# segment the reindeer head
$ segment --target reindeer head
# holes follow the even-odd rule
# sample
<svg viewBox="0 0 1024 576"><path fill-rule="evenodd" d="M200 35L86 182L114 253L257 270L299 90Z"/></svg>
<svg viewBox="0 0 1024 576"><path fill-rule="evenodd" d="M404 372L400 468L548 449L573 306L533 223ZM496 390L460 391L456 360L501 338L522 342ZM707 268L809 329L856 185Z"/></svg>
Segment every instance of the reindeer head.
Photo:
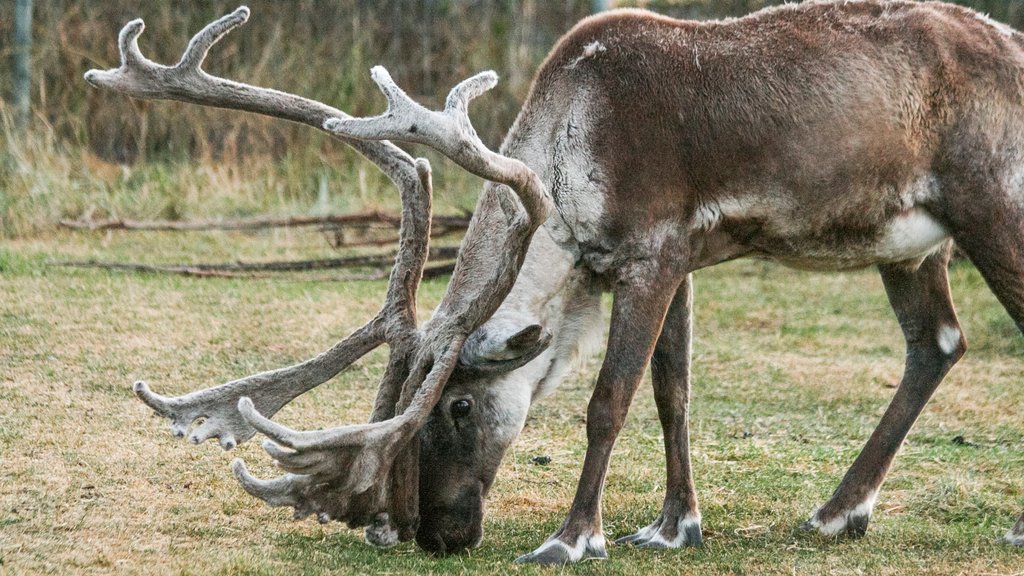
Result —
<svg viewBox="0 0 1024 576"><path fill-rule="evenodd" d="M452 553L476 546L482 537L483 504L505 451L522 429L532 396L529 374L509 374L526 364L547 348L552 336L535 323L510 336L493 338L485 327L475 333L463 348L460 360L441 397L419 434L419 502L420 520L416 540L422 548L435 553Z"/></svg>
<svg viewBox="0 0 1024 576"><path fill-rule="evenodd" d="M481 539L484 502L504 454L524 426L530 403L550 390L568 373L577 357L598 346L601 334L600 292L587 272L574 266L574 258L558 246L544 227L535 234L516 284L494 316L469 337L463 347L459 361L440 399L420 432L419 503L420 523L416 538L422 548L435 553L452 553L477 545Z"/></svg>

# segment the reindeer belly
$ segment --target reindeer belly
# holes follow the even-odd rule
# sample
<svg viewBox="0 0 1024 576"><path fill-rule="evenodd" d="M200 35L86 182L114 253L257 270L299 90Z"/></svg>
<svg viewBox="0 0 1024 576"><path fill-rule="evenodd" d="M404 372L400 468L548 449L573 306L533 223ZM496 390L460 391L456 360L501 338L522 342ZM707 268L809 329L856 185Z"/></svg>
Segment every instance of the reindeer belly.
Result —
<svg viewBox="0 0 1024 576"><path fill-rule="evenodd" d="M828 230L824 235L775 239L756 249L757 253L791 267L810 270L833 270L856 269L876 264L913 261L922 259L940 247L949 237L947 229L925 209L916 207L898 213L873 231L860 231L849 238L843 238L843 230Z"/></svg>

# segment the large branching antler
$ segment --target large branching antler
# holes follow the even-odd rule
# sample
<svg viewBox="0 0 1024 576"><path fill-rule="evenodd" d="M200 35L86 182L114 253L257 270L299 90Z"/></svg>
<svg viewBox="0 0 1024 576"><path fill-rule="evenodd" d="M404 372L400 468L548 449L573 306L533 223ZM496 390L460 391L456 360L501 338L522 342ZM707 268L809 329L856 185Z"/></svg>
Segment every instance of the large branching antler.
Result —
<svg viewBox="0 0 1024 576"><path fill-rule="evenodd" d="M427 251L431 193L429 164L423 159L416 160L389 142L345 141L377 165L400 188L403 210L400 247L390 279L387 297L381 311L369 323L321 355L292 367L261 373L208 390L201 391L170 399L153 393L143 381L135 383L135 391L143 401L161 415L171 419L173 433L181 438L199 417L206 421L189 435L194 444L216 437L226 450L252 437L256 430L242 420L236 406L240 398L248 395L263 414L271 415L300 394L328 380L369 351L387 341L392 348L415 328L415 293ZM248 111L299 122L321 129L327 119L347 116L341 111L316 101L271 89L257 87L209 75L200 67L213 44L249 18L249 8L243 7L210 24L193 37L180 61L174 66L159 65L142 55L137 44L145 25L140 18L129 23L119 32L120 68L109 70L89 70L84 78L93 85L143 99L166 99ZM387 397L392 404L383 411L393 410L398 391L390 390Z"/></svg>
<svg viewBox="0 0 1024 576"><path fill-rule="evenodd" d="M382 422L393 416L414 355L418 348L420 335L415 322L416 294L428 250L431 203L430 167L426 160L413 158L389 142L345 141L379 167L398 186L403 204L399 248L383 307L371 321L322 354L297 365L253 375L212 388L170 398L153 393L144 381L133 386L140 399L160 415L171 419L173 434L183 438L194 422L201 422L188 437L194 444L216 437L225 450L254 436L256 429L238 408L242 397L251 399L253 411L270 416L297 396L325 382L382 343L389 344L390 358L378 391L371 421ZM321 129L328 118L346 117L342 111L315 101L276 90L257 87L209 75L200 68L211 46L249 18L249 10L243 7L210 24L193 37L177 65L167 67L148 60L139 50L138 39L145 26L140 19L127 23L118 36L122 65L114 70L86 72L85 79L93 85L143 99L167 99L247 111L298 122ZM390 511L391 523L375 520L377 543L388 543L396 537L408 538L414 535L417 515L416 452L413 446L394 469L404 476L380 477L374 492L318 499L331 501L318 506L312 494L294 501L298 517L330 509L334 518L362 525L378 513ZM330 486L332 477L347 474L343 467L318 474L319 486ZM399 527L395 534L389 523Z"/></svg>
<svg viewBox="0 0 1024 576"><path fill-rule="evenodd" d="M143 381L135 384L136 395L159 414L170 419L176 436L184 436L195 421L202 421L189 436L195 444L215 437L226 450L262 431L269 439L263 446L288 474L270 481L251 477L240 459L231 464L244 489L272 505L294 507L296 518L316 514L321 521L336 519L358 526L373 522L366 535L373 543L388 544L414 536L417 517L417 443L411 441L437 402L467 336L493 314L513 285L533 233L545 219L552 203L538 177L521 162L491 152L476 135L466 113L469 101L495 85L493 71L463 81L450 92L444 111L430 112L409 99L379 66L372 75L388 99L389 111L378 118L354 119L332 107L294 95L211 76L200 67L211 46L250 15L243 7L212 23L193 37L180 61L172 67L155 63L142 56L137 43L144 26L141 20L131 21L119 34L120 68L89 71L84 77L93 85L145 99L168 99L254 112L312 125L336 135L377 165L400 189L403 206L399 249L383 308L370 322L325 352L296 366L261 373L205 390L170 398L153 393ZM418 142L435 148L471 172L489 180L467 234L448 289L433 318L420 330L415 325L415 298L429 243L431 185L429 163L413 159L386 139ZM268 419L293 398L329 379L369 351L386 341L391 353L369 423L309 432L294 431Z"/></svg>

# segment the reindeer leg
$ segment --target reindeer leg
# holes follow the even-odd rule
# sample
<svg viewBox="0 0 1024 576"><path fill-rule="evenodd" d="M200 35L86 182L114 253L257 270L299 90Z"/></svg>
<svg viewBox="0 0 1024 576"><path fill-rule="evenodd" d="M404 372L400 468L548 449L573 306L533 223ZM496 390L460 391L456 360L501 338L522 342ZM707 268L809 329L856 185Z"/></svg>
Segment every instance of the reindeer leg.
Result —
<svg viewBox="0 0 1024 576"><path fill-rule="evenodd" d="M1005 540L1011 544L1018 546L1024 547L1024 513L1022 513L1020 517L1011 529L1005 534Z"/></svg>
<svg viewBox="0 0 1024 576"><path fill-rule="evenodd" d="M905 336L907 348L904 376L881 421L829 501L817 510L802 527L830 536L845 534L860 536L865 534L878 490L896 453L919 414L947 372L965 352L966 346L950 296L947 275L949 244L927 258L916 270L901 264L883 265L879 267L888 296Z"/></svg>
<svg viewBox="0 0 1024 576"><path fill-rule="evenodd" d="M622 274L631 280L622 282L614 288L614 301L606 359L603 364L588 408L587 421L588 446L580 479L572 506L563 525L536 550L517 559L518 563L562 564L589 558L606 558L605 541L602 533L601 498L612 448L623 423L634 394L650 359L672 298L680 281L678 277L666 279L664 271L647 269L637 274Z"/></svg>
<svg viewBox="0 0 1024 576"><path fill-rule="evenodd" d="M963 233L955 234L956 243L971 259L997 298L1023 333L1024 331L1024 247L1021 242L1024 237L1024 215L1008 207L998 212L986 225L979 226L972 222L962 223ZM1005 535L1006 541L1017 546L1024 546L1024 512Z"/></svg>
<svg viewBox="0 0 1024 576"><path fill-rule="evenodd" d="M689 451L688 418L692 324L692 279L689 274L680 285L671 304L651 360L654 395L664 435L667 474L666 491L662 512L654 522L636 533L616 540L618 544L632 544L641 548L676 548L684 545L697 546L702 544L699 509L691 471Z"/></svg>

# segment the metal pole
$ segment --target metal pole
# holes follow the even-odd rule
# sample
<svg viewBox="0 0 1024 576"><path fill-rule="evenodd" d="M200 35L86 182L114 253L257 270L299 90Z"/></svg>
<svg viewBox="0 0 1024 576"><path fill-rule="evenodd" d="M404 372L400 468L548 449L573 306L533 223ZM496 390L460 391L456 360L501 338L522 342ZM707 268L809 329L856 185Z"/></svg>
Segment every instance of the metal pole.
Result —
<svg viewBox="0 0 1024 576"><path fill-rule="evenodd" d="M30 112L32 21L32 0L16 0L14 23L13 92L13 103L17 125L24 128L27 124Z"/></svg>

